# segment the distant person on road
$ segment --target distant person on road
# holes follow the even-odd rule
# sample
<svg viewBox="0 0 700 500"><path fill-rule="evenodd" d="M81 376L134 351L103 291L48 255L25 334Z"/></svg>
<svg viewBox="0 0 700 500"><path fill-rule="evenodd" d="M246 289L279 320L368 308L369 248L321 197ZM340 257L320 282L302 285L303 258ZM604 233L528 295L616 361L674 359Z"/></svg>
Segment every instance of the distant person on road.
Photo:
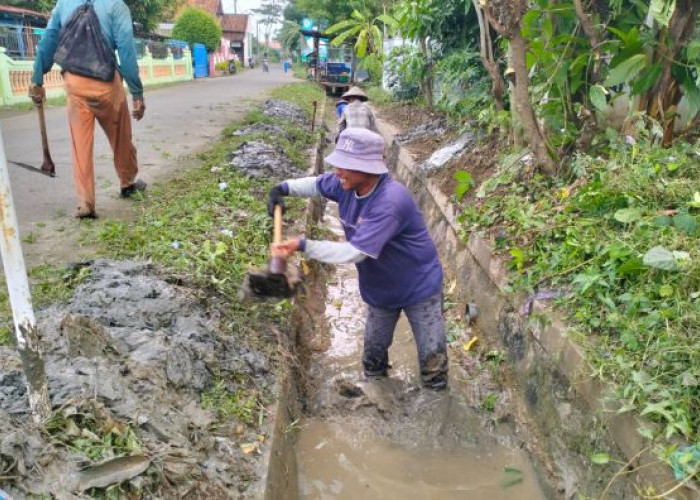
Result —
<svg viewBox="0 0 700 500"><path fill-rule="evenodd" d="M292 64L289 58L285 58L283 62L284 73L287 74L292 65Z"/></svg>
<svg viewBox="0 0 700 500"><path fill-rule="evenodd" d="M337 125L336 142L341 132L347 128L365 128L377 133L376 117L370 108L365 103L368 99L367 95L358 86L353 86L340 97L348 103L344 108Z"/></svg>
<svg viewBox="0 0 700 500"><path fill-rule="evenodd" d="M443 273L435 245L426 227L422 214L407 189L391 178L383 159L385 142L380 135L363 128L347 128L342 132L334 152L324 160L336 168L336 172L318 176L286 181L270 190L268 197L268 211L272 214L275 205L284 205L284 196L307 197L321 196L337 202L347 242L317 241L299 237L272 246L272 254L287 257L300 250L315 260L333 264L354 263L358 269L360 293L368 308L364 335L363 366L365 377L386 377L390 368L388 352L400 312L404 311L411 325L417 348L422 382L425 387L437 390L447 387L447 359L445 325L442 310L442 289Z"/></svg>
<svg viewBox="0 0 700 500"><path fill-rule="evenodd" d="M263 72L269 72L269 67L267 53L265 53L263 57L262 64Z"/></svg>
<svg viewBox="0 0 700 500"><path fill-rule="evenodd" d="M138 172L137 153L132 141L132 131L128 105L121 78L126 81L133 100L133 118L141 121L145 112L143 89L135 54L131 14L123 0L95 0L93 4L107 47L118 54L119 61L112 81L104 81L91 75L67 71L63 74L71 136L74 179L78 203L76 216L80 218L96 218L94 163L93 155L94 137L94 123L96 118L107 137L114 155L114 166L120 182L120 196L126 198L146 188L146 184L136 178ZM41 40L35 60L29 95L37 104L44 100L43 75L51 70L63 28L67 25L77 8L85 4L85 0L58 0ZM85 49L93 50L93 46Z"/></svg>

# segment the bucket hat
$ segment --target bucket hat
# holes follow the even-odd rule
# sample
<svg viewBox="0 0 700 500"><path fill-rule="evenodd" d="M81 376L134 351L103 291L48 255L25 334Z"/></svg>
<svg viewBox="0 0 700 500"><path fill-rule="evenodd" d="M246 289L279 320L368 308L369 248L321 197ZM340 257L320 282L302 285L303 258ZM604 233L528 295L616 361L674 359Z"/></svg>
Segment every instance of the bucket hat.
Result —
<svg viewBox="0 0 700 500"><path fill-rule="evenodd" d="M334 152L324 158L326 162L334 167L377 175L386 174L388 170L383 160L385 143L381 135L364 128L347 128L340 133Z"/></svg>
<svg viewBox="0 0 700 500"><path fill-rule="evenodd" d="M345 99L351 97L355 97L363 101L367 101L368 97L367 96L362 89L356 86L353 86L346 92L340 98Z"/></svg>

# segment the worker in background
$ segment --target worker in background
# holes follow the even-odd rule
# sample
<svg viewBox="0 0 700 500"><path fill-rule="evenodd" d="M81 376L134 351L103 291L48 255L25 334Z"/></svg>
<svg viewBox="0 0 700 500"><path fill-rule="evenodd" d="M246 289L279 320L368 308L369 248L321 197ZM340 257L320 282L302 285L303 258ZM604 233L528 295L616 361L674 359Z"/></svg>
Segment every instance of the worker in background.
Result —
<svg viewBox="0 0 700 500"><path fill-rule="evenodd" d="M346 100L342 99L336 103L336 112L338 116L339 120L342 116L343 111L346 106L347 106L348 102Z"/></svg>
<svg viewBox="0 0 700 500"><path fill-rule="evenodd" d="M376 118L373 112L365 102L369 100L367 96L358 86L354 86L340 97L348 102L343 111L338 122L337 129L336 142L341 132L347 128L364 128L372 131L378 133L378 129L376 123Z"/></svg>
<svg viewBox="0 0 700 500"><path fill-rule="evenodd" d="M64 71L63 77L67 100L67 109L70 125L74 179L78 203L76 216L80 218L96 218L94 162L93 154L94 138L94 123L96 118L107 137L114 155L114 166L120 182L120 196L126 198L146 189L146 183L135 178L138 172L137 153L132 141L131 119L122 80L126 81L133 100L133 118L141 121L145 112L143 89L135 53L131 15L129 9L122 0L100 0L92 3L106 42L110 49L117 52L119 59L113 81L104 81L90 76ZM37 104L44 100L43 75L51 70L62 30L71 18L76 9L84 4L84 0L61 0L56 5L41 40L35 60L29 95Z"/></svg>
<svg viewBox="0 0 700 500"><path fill-rule="evenodd" d="M275 205L284 205L284 196L307 197L321 196L336 202L347 241L343 242L319 241L298 237L272 246L272 255L287 257L298 251L322 262L335 264L354 263L358 271L360 293L367 305L362 364L367 378L386 377L390 368L388 353L400 313L404 311L409 320L417 347L421 378L424 386L436 390L447 387L447 359L445 325L442 309L442 289L443 273L435 245L427 229L421 212L407 189L391 178L383 159L385 142L380 135L363 128L347 128L341 133L335 151L324 160L336 168L336 172L287 181L271 189L268 196L268 210L272 215Z"/></svg>

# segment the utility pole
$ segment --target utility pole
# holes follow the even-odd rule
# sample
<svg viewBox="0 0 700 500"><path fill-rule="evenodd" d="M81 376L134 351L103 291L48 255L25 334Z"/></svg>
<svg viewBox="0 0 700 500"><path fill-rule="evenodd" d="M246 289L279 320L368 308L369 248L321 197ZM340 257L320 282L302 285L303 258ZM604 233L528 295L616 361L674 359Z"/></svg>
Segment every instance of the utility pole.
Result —
<svg viewBox="0 0 700 500"><path fill-rule="evenodd" d="M16 214L12 195L3 139L0 132L0 247L14 323L14 339L21 359L26 380L29 405L34 420L37 424L50 416L51 407L44 361L39 342L39 336L31 300L31 294L20 239Z"/></svg>

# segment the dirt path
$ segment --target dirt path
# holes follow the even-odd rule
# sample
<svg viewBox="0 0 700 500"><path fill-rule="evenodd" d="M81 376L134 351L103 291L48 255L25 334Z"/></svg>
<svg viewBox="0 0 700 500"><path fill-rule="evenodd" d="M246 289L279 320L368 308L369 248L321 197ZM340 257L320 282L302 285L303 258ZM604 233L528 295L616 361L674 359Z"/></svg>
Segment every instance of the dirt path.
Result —
<svg viewBox="0 0 700 500"><path fill-rule="evenodd" d="M228 124L243 117L253 103L265 98L271 89L295 81L292 76L273 66L267 75L257 68L232 77L198 80L146 92L147 116L140 122L134 122L134 134L141 170L140 177L151 184L168 180L178 168L193 164L186 160L217 138L222 128ZM69 131L65 109L61 106L46 109L47 126L52 155L59 175L52 179L10 166L11 182L28 266L45 263L60 264L90 257L92 249L77 242L81 223L73 218L75 203L71 164ZM36 113L7 113L0 114L3 138L8 159L40 166L42 158ZM103 219L114 218L129 218L131 203L118 197L118 182L113 168L111 151L102 130L96 132L95 148L97 203L98 212Z"/></svg>

